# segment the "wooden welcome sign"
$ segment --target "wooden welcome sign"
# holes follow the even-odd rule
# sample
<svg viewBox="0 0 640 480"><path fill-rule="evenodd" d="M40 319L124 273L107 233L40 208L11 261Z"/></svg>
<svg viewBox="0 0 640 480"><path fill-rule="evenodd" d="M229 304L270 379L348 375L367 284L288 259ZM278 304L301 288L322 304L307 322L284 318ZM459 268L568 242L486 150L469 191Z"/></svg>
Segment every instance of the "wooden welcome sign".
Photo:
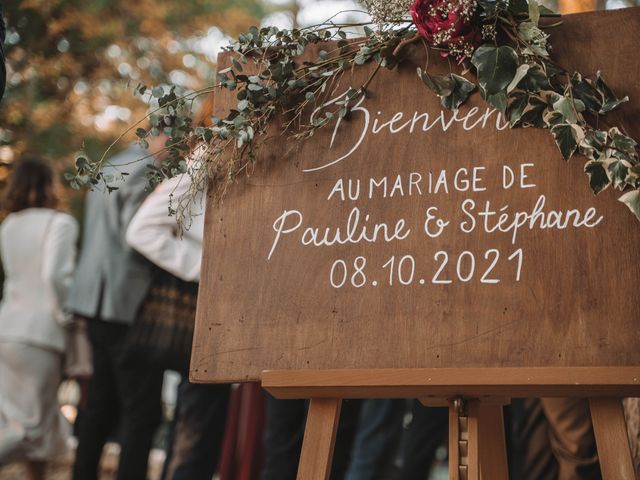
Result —
<svg viewBox="0 0 640 480"><path fill-rule="evenodd" d="M201 289L191 375L197 382L228 382L258 380L263 370L359 368L625 366L640 365L639 299L640 271L640 224L617 199L619 192L608 190L595 197L589 189L580 158L565 163L547 130L509 128L504 118L476 94L457 112L441 108L438 98L423 86L412 65L406 65L398 71L380 73L371 85L366 100L358 102L350 118L319 131L310 140L296 143L276 134L261 150L261 159L252 175L231 187L221 206L210 202L207 214ZM631 98L614 121L637 139L640 135L640 38L640 11L634 9L563 17L564 25L551 31L555 58L567 68L593 74L599 67L614 90ZM373 65L345 75L333 98L338 100L350 86L364 83ZM216 100L221 113L234 106L235 97L223 92ZM432 55L429 61L448 71L448 62ZM231 60L224 54L219 61L223 69Z"/></svg>
<svg viewBox="0 0 640 480"><path fill-rule="evenodd" d="M609 190L596 197L590 191L580 158L565 163L548 131L510 129L502 116L475 95L458 111L447 111L417 77L414 65L406 64L398 71L379 73L349 116L304 142L293 142L275 132L263 147L254 172L231 187L221 206L209 199L197 319L191 367L191 381L206 383L262 380L263 387L279 398L312 398L297 479L328 479L341 398L420 398L425 405L449 405L449 477L454 480L504 480L508 476L501 406L518 396L588 396L604 480L635 479L619 396L640 396L639 286L640 282L640 224L617 199L621 193ZM640 8L567 16L552 33L555 59L567 69L592 74L599 68L613 89L631 99L611 120L635 138L640 138ZM329 102L342 98L350 86L362 85L375 67L371 64L344 75ZM219 118L235 105L235 98L225 91L216 98ZM450 64L434 55L428 61L446 73ZM219 64L224 69L231 58L222 54Z"/></svg>

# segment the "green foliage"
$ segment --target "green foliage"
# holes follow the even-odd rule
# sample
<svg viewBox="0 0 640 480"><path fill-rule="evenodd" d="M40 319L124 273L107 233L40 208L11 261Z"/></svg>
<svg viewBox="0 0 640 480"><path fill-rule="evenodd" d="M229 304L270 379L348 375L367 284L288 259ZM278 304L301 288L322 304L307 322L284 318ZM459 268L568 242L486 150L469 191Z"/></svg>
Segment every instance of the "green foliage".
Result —
<svg viewBox="0 0 640 480"><path fill-rule="evenodd" d="M554 15L533 0L479 0L475 17L484 39L471 55L461 57L460 50L436 48L420 36L409 20L382 25L377 32L367 26L365 38L348 41L346 31L351 25L324 24L304 29L280 30L274 27L250 28L227 48L233 55L231 65L218 73L216 85L182 97L174 90L151 90L161 106L149 116L151 128L136 130L140 140L162 132L170 136L167 146L170 155L156 179L184 171L185 160L194 144L205 144L209 155L206 171L214 181L218 192L223 193L237 174L250 168L256 160L256 150L267 135L267 129L276 114L284 114L283 130L298 139L312 136L316 130L348 116L352 108L366 96L369 84L381 68L393 69L411 56L416 42L422 42L426 49L461 59L466 71L475 72L475 82L454 72L444 75L430 74L426 68L416 70L423 84L439 96L443 107L457 109L477 87L485 100L503 113L513 127L548 129L565 161L578 154L586 157L585 171L593 192L597 194L610 186L627 192L620 198L640 219L640 166L637 143L618 128L597 130L598 118L616 109L629 99L615 95L599 72L593 80L577 72L566 72L552 61L547 35L539 25L540 17ZM188 106L193 98L218 88L235 92L238 102L226 118L215 119L212 127L194 126ZM368 81L349 90L343 97L329 103L335 83L346 71L371 62L376 64ZM95 165L82 163L75 181L89 183L106 180L91 175L98 170ZM299 58L310 46L324 44L314 61L300 62ZM303 112L315 112L307 122ZM139 86L139 94L145 94L147 87Z"/></svg>

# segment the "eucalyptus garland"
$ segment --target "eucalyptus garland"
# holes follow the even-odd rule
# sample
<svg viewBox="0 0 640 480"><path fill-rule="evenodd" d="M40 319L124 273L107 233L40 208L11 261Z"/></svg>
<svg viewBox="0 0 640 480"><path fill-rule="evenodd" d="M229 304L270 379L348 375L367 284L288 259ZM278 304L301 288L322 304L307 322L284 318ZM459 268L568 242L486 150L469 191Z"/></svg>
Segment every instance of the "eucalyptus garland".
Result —
<svg viewBox="0 0 640 480"><path fill-rule="evenodd" d="M216 84L183 96L177 96L174 89L136 87L136 93L157 98L159 107L148 115L150 129L137 128L136 133L142 146L148 146L146 137L164 132L171 138L167 142L168 158L149 175L152 183L185 172L193 176L193 190L201 190L211 184L221 196L237 175L250 169L257 160L256 153L274 117L282 113L287 120L281 128L297 140L309 137L317 130L347 115L360 98L366 95L370 82L381 69L394 69L410 55L415 43L455 61L459 66L459 72L439 76L419 67L416 72L425 86L434 91L445 108L458 109L477 88L483 99L501 112L513 127L549 129L564 161L579 153L586 158L585 169L592 190L596 194L611 186L625 192L620 198L640 220L640 165L637 142L621 129L613 126L603 130L601 117L629 100L617 96L607 85L599 71L593 79L578 72L567 72L551 58L548 30L559 24L559 16L532 0L370 0L365 2L372 16L372 22L365 24L339 24L332 21L304 29L282 30L274 27L250 28L226 49L233 53L232 66L218 72ZM195 98L224 88L237 94L237 106L224 118L214 118L212 126L194 125L191 107ZM113 188L101 169L104 159L92 161L82 154L76 159L77 174L69 177L73 186L105 184ZM325 105L339 79L351 69L372 62L376 64L370 77L357 88L352 88L338 101ZM299 61L311 45L319 45L319 55L312 61ZM362 27L366 36L349 41L347 33L354 27ZM302 112L322 107L321 114L306 122ZM187 162L197 144L202 162Z"/></svg>

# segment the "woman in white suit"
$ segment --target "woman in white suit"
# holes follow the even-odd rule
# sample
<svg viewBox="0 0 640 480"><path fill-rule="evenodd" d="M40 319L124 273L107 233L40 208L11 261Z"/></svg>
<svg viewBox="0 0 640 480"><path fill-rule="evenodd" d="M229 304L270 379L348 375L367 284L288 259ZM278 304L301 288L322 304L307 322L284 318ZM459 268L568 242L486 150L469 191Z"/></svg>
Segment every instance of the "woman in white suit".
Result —
<svg viewBox="0 0 640 480"><path fill-rule="evenodd" d="M64 315L61 308L74 268L76 243L78 232L77 222L70 216L56 210L57 200L54 190L54 177L51 167L42 161L29 159L18 162L9 181L1 206L7 216L0 226L0 253L5 274L3 297L0 306L0 464L16 461L26 461L30 479L43 480L46 461L64 451L70 427L61 415L57 400L57 390L61 380L64 345Z"/></svg>

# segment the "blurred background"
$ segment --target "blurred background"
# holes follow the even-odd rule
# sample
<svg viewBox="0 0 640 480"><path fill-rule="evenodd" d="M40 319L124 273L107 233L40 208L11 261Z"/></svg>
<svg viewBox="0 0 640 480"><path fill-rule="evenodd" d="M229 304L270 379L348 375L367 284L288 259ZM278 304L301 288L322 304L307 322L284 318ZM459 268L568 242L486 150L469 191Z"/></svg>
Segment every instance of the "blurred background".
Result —
<svg viewBox="0 0 640 480"><path fill-rule="evenodd" d="M74 152L84 148L91 157L97 157L131 123L143 117L148 106L140 97L131 95L138 82L147 85L176 85L183 90L195 89L213 81L217 54L227 41L252 25L271 25L288 28L315 24L340 11L345 11L340 20L362 20L366 15L355 11L363 8L354 0L135 0L24 0L3 2L6 20L7 90L0 109L0 189L13 161L26 152L43 155L53 160L60 171L72 168ZM637 4L640 0L544 0L550 8L566 12L625 7ZM71 193L71 207L75 214L81 202Z"/></svg>
<svg viewBox="0 0 640 480"><path fill-rule="evenodd" d="M131 93L138 83L150 86L176 85L179 91L186 92L214 82L217 55L228 40L253 25L274 25L280 28L302 27L318 23L339 12L338 21L361 21L367 18L358 2L350 0L25 0L3 2L7 34L5 46L7 59L7 90L0 106L0 191L10 171L12 163L28 152L51 159L60 176L73 169L75 152L84 149L91 158L97 158L131 124L144 117L149 105L144 99ZM640 0L544 0L546 6L565 13L626 7L640 4ZM83 192L70 189L61 181L64 200L70 212L78 219L82 218ZM168 374L165 403L170 416L177 378ZM19 467L0 467L0 480L23 478ZM62 464L53 478L68 479L68 466ZM129 139L125 138L113 152L125 147ZM66 392L72 401L77 392ZM110 475L107 458L106 479ZM68 416L73 419L74 412L69 410Z"/></svg>

